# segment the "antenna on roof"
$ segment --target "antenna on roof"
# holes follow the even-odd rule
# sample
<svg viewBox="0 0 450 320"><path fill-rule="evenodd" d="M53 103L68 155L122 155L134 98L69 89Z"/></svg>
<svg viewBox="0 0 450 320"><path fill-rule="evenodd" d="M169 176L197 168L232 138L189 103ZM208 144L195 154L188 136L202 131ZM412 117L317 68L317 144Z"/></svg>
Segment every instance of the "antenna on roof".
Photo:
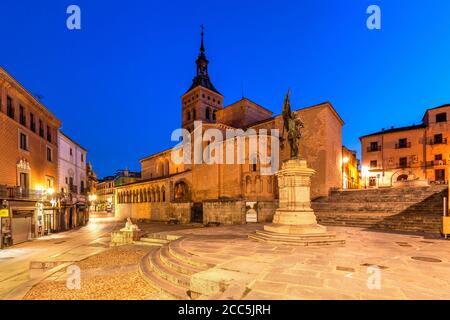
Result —
<svg viewBox="0 0 450 320"><path fill-rule="evenodd" d="M42 99L43 101L44 96L38 93L34 93L34 97L41 101Z"/></svg>

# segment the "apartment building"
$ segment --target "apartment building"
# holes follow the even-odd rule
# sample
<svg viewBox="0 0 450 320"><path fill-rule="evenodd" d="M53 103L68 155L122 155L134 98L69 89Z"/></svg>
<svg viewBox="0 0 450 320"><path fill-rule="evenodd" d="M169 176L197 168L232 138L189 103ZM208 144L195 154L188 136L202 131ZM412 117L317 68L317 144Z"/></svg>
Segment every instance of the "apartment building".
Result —
<svg viewBox="0 0 450 320"><path fill-rule="evenodd" d="M56 201L54 197L55 191L59 189L58 172L58 153L57 132L61 124L60 120L4 69L0 67L0 204L2 211L0 219L0 238L2 247L23 242L49 233L57 228L57 214Z"/></svg>
<svg viewBox="0 0 450 320"><path fill-rule="evenodd" d="M88 219L88 211L86 195L87 183L87 163L86 165L87 150L81 146L61 131L58 131L59 157L59 166L58 170L59 176L61 221L60 221L61 227L65 230L85 224Z"/></svg>
<svg viewBox="0 0 450 320"><path fill-rule="evenodd" d="M360 137L362 160L362 186L366 188L386 186L419 185L432 184L448 184L449 176L447 164L450 159L450 148L447 142L450 131L449 121L450 106L449 104L426 110L421 123L417 125L397 128L392 128Z"/></svg>

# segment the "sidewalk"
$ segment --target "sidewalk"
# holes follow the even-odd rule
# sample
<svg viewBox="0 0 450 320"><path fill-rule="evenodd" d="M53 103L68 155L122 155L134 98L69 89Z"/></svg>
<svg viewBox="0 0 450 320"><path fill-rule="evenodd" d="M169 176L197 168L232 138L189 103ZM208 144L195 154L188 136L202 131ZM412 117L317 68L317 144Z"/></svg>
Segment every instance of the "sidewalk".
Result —
<svg viewBox="0 0 450 320"><path fill-rule="evenodd" d="M81 260L93 254L100 253L108 248L110 233L118 223L112 218L95 218L90 221L88 225L79 229L50 235L6 249L0 251L0 299L4 299L10 293L15 289L26 283L30 280L30 262L48 262L57 263L77 261Z"/></svg>

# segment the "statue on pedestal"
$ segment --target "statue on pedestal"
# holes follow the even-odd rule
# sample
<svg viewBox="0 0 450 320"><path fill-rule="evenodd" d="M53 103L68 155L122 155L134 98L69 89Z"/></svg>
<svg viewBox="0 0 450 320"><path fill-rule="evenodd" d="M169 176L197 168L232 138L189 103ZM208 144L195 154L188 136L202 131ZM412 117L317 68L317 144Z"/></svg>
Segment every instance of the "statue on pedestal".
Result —
<svg viewBox="0 0 450 320"><path fill-rule="evenodd" d="M346 241L337 239L334 233L328 232L326 227L319 225L311 205L310 190L311 182L311 178L315 173L314 169L309 168L305 159L300 159L299 142L302 136L301 129L304 128L304 124L296 114L291 111L290 104L290 91L288 91L284 101L282 116L288 135L288 139L291 149L290 159L283 162L281 169L277 173L279 196L279 204L273 218L273 222L264 226L264 231L258 231L253 235L249 236L254 239L274 243L282 243L294 245L313 246L318 246L335 244L342 245Z"/></svg>
<svg viewBox="0 0 450 320"><path fill-rule="evenodd" d="M296 114L291 111L290 100L290 90L288 90L284 102L282 113L284 123L284 127L288 133L288 140L290 145L291 155L291 159L298 158L300 154L299 147L299 142L301 138L301 128L304 128L304 124L302 120L296 116Z"/></svg>

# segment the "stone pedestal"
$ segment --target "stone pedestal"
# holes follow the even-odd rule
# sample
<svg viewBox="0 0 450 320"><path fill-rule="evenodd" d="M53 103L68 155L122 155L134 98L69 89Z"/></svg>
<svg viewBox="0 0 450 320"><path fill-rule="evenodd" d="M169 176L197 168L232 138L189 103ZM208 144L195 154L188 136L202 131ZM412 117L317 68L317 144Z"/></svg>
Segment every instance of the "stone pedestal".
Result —
<svg viewBox="0 0 450 320"><path fill-rule="evenodd" d="M269 242L280 242L289 244L304 245L320 245L341 244L345 241L336 239L334 233L327 232L327 228L318 224L313 210L311 206L310 194L311 176L315 174L315 170L308 168L306 160L296 159L286 160L282 165L282 169L277 173L279 193L279 207L276 211L272 223L265 226L264 231L260 231L250 237L254 239Z"/></svg>

